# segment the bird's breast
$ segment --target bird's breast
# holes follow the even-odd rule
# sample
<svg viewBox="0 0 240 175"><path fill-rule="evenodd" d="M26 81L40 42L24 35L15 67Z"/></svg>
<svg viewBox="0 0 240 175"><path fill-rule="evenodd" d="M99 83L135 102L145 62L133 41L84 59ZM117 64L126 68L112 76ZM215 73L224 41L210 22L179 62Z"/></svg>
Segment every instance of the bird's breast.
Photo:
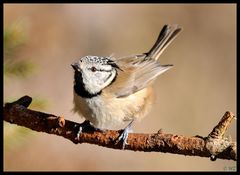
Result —
<svg viewBox="0 0 240 175"><path fill-rule="evenodd" d="M121 129L127 125L132 119L140 119L146 115L152 103L152 93L151 95L152 90L150 88L146 88L126 97L122 98L116 98L111 97L107 94L102 93L101 95L91 98L83 98L75 94L74 97L74 103L75 105L74 110L84 117L86 119L90 121L95 126L102 129Z"/></svg>

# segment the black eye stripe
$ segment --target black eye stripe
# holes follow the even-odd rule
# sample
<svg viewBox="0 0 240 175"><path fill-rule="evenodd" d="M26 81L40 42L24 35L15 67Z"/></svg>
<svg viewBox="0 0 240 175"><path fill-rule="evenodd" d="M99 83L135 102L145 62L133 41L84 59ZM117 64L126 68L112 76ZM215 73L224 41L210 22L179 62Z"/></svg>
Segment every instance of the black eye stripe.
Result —
<svg viewBox="0 0 240 175"><path fill-rule="evenodd" d="M100 71L101 72L111 72L112 70L113 69L109 70L99 69L95 68L94 71L91 69L93 68L89 68L90 71L94 72Z"/></svg>
<svg viewBox="0 0 240 175"><path fill-rule="evenodd" d="M105 70L101 69L98 71L105 72L111 72L112 70L113 69L109 70Z"/></svg>

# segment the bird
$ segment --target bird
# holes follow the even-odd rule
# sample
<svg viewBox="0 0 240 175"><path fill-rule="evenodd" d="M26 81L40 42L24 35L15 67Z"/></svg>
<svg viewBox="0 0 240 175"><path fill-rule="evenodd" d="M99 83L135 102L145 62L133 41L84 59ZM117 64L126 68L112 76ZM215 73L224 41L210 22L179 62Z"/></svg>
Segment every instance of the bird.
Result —
<svg viewBox="0 0 240 175"><path fill-rule="evenodd" d="M91 124L96 128L101 130L108 129L119 129L124 128L122 133L118 138L117 142L121 141L123 150L127 142L128 134L134 121L141 121L150 111L155 94L152 87L153 83L159 75L173 67L172 64L161 65L158 60L163 52L176 37L182 29L178 24L174 24L170 25L166 24L162 28L156 41L148 52L140 54L134 54L118 58L111 56L96 56L88 55L81 58L71 64L74 71L73 100L73 111L85 119L84 124ZM77 136L78 138L83 129L84 125L81 125Z"/></svg>

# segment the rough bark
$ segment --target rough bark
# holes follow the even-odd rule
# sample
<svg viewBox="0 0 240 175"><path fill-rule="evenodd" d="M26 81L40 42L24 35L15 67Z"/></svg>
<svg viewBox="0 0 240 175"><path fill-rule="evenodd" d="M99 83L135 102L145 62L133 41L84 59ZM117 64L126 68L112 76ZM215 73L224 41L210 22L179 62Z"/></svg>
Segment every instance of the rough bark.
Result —
<svg viewBox="0 0 240 175"><path fill-rule="evenodd" d="M191 156L210 157L211 160L222 159L237 160L236 143L223 136L230 123L235 117L232 112L226 112L220 121L210 134L206 137L198 136L186 137L186 136L164 133L161 129L156 133L147 134L133 133L129 133L127 141L124 150L128 150L150 152L159 152L179 154ZM64 137L76 144L79 143L88 143L115 149L122 149L122 143L118 142L118 137L122 130L117 131L111 130L105 130L103 131L95 129L84 121L84 128L78 139L77 135L80 124L72 121L66 120L62 117L55 116L55 115L27 109L33 99L29 96L25 96L12 103L6 103L4 107L4 120L8 122L29 128L35 131L48 133Z"/></svg>

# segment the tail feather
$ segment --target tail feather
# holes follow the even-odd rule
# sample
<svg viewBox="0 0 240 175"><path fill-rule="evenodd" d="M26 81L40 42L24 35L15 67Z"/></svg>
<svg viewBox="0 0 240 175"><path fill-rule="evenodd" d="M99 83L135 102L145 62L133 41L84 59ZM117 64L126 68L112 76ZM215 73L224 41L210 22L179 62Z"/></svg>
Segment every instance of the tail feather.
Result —
<svg viewBox="0 0 240 175"><path fill-rule="evenodd" d="M178 33L183 29L176 24L174 25L164 25L164 26L160 32L160 33L157 40L153 46L148 53L146 53L148 58L154 59L157 60L165 49L166 49L169 44L175 39L178 34Z"/></svg>

